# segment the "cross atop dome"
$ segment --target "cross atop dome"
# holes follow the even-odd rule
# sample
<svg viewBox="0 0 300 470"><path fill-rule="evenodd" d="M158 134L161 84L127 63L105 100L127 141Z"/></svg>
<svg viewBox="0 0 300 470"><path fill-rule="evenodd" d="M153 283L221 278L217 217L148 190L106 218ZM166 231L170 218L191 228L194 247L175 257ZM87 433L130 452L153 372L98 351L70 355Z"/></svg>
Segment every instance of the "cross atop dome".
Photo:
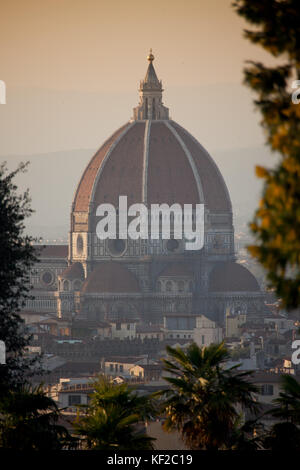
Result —
<svg viewBox="0 0 300 470"><path fill-rule="evenodd" d="M134 115L133 120L164 120L169 119L169 110L163 105L162 96L163 89L161 80L158 80L153 64L154 56L151 48L149 54L147 57L149 63L145 78L140 83L139 91L140 97L139 105L133 109Z"/></svg>
<svg viewBox="0 0 300 470"><path fill-rule="evenodd" d="M162 85L161 81L158 80L154 67L152 63L154 60L154 56L152 53L152 49L150 49L150 52L146 59L150 62L149 63L146 75L144 81L140 83L142 84L140 86L144 89L160 89L162 92Z"/></svg>
<svg viewBox="0 0 300 470"><path fill-rule="evenodd" d="M150 48L150 52L147 58L149 62L150 60L152 62L154 59L154 55L152 53L152 48Z"/></svg>

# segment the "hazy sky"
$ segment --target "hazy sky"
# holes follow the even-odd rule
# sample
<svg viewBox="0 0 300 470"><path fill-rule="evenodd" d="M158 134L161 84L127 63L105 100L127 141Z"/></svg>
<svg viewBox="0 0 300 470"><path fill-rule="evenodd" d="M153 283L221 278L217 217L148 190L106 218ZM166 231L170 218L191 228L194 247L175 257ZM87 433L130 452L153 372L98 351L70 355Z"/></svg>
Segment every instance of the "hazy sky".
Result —
<svg viewBox="0 0 300 470"><path fill-rule="evenodd" d="M259 115L254 113L249 91L241 85L243 60L252 58L265 60L267 56L257 47L251 45L242 37L243 21L234 13L229 0L154 0L150 2L131 0L0 0L0 78L7 84L7 105L0 105L0 155L28 154L70 149L98 147L107 136L131 117L132 109L138 102L138 81L144 77L147 65L146 56L151 46L156 58L154 64L165 88L164 101L169 108L172 117L190 130L210 150L261 144L263 140L261 131L258 125Z"/></svg>
<svg viewBox="0 0 300 470"><path fill-rule="evenodd" d="M256 162L271 166L275 161L264 147L264 137L259 123L260 114L255 112L250 91L242 84L244 61L250 59L270 62L269 56L243 38L243 28L247 26L231 7L231 0L108 0L0 0L0 79L7 83L7 105L0 105L0 160L6 159L14 168L19 158L34 155L28 173L17 180L21 187L29 187L36 213L31 220L31 224L51 226L68 224L70 207L75 188L83 170L94 151L119 127L131 118L133 107L137 105L139 80L144 78L148 64L146 58L151 46L155 56L154 66L164 86L164 104L169 107L171 117L185 127L207 148L221 169L232 197L234 208L245 205L249 214L256 205L261 185L253 174Z"/></svg>

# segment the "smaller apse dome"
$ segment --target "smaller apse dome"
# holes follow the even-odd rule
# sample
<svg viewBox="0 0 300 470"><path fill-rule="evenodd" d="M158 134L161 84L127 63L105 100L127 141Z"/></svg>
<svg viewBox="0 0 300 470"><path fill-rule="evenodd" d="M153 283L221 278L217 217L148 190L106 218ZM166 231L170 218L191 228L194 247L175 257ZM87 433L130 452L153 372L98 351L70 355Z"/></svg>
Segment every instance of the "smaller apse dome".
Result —
<svg viewBox="0 0 300 470"><path fill-rule="evenodd" d="M59 277L60 279L73 280L78 280L76 279L83 281L84 279L84 271L81 263L77 262L71 265L65 269Z"/></svg>
<svg viewBox="0 0 300 470"><path fill-rule="evenodd" d="M253 274L247 269L241 265L234 262L222 262L217 265L213 270L210 275L209 282L209 292L240 292L244 291L255 292L259 292L260 290L259 284Z"/></svg>
<svg viewBox="0 0 300 470"><path fill-rule="evenodd" d="M140 290L138 282L136 278L128 269L117 262L103 262L95 268L85 281L82 288L82 293L123 293L139 293Z"/></svg>

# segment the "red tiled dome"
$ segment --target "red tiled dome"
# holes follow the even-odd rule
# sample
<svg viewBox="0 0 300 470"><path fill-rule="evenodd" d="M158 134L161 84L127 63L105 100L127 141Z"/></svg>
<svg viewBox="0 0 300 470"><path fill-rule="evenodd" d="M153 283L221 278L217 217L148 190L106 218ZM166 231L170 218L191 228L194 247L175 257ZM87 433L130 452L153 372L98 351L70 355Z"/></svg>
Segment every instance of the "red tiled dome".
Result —
<svg viewBox="0 0 300 470"><path fill-rule="evenodd" d="M233 262L225 262L221 263L214 268L210 276L209 283L209 290L212 292L240 292L245 291L256 292L261 290L256 279L252 273L247 269L241 265Z"/></svg>
<svg viewBox="0 0 300 470"><path fill-rule="evenodd" d="M86 168L78 185L73 204L73 213L88 213L90 203L94 208L105 202L118 205L118 197L125 194L128 198L128 205L138 202L142 203L192 204L205 203L207 208L213 213L227 212L231 213L231 203L228 191L222 176L215 163L203 147L184 129L172 120L138 120L126 124L114 133L95 154Z"/></svg>
<svg viewBox="0 0 300 470"><path fill-rule="evenodd" d="M82 289L82 293L139 293L140 291L138 282L134 275L125 267L123 267L119 262L103 262L96 267L88 277L84 283Z"/></svg>
<svg viewBox="0 0 300 470"><path fill-rule="evenodd" d="M153 65L154 57L151 51L147 58L149 63L145 79L141 81L139 89L140 99L138 106L133 109L133 119L120 128L101 146L85 169L76 191L72 208L73 215L71 232L94 231L95 213L99 204L108 203L118 206L120 196L127 196L128 206L135 203L152 204L190 204L194 205L204 203L212 216L209 221L212 225L217 224L232 228L232 213L230 197L221 173L211 157L195 138L175 122L169 119L169 109L162 104L162 82L158 79Z"/></svg>
<svg viewBox="0 0 300 470"><path fill-rule="evenodd" d="M76 262L71 265L65 269L59 277L62 279L74 280L76 279L80 280L84 280L84 271L81 263L77 262Z"/></svg>

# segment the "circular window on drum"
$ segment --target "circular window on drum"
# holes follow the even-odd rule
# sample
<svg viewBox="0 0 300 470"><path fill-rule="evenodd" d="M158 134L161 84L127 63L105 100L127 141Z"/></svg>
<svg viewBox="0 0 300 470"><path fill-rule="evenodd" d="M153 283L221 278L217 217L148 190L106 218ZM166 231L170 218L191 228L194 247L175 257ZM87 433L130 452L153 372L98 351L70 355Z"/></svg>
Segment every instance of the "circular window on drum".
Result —
<svg viewBox="0 0 300 470"><path fill-rule="evenodd" d="M53 283L54 277L52 272L47 270L48 271L44 271L41 276L41 280L44 285L49 286Z"/></svg>
<svg viewBox="0 0 300 470"><path fill-rule="evenodd" d="M126 250L127 246L127 244L125 240L121 239L114 239L108 241L108 249L111 255L115 256L119 256L123 255Z"/></svg>
<svg viewBox="0 0 300 470"><path fill-rule="evenodd" d="M180 246L179 241L177 239L171 238L166 243L166 247L169 252L175 252L179 250Z"/></svg>
<svg viewBox="0 0 300 470"><path fill-rule="evenodd" d="M77 254L82 254L83 250L83 239L81 235L78 235L77 238Z"/></svg>

